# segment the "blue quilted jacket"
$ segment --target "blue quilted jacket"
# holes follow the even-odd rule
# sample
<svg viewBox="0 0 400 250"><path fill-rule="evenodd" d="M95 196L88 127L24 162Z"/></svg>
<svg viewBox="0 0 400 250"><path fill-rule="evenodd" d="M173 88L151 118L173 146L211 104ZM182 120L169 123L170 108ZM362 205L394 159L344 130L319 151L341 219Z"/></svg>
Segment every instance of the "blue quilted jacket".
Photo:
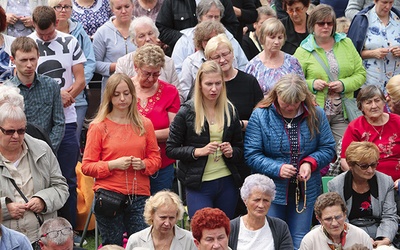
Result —
<svg viewBox="0 0 400 250"><path fill-rule="evenodd" d="M252 114L246 129L244 147L244 154L246 162L251 168L253 173L260 173L266 175L274 180L276 187L276 196L273 203L283 205L287 205L287 193L289 185L289 179L284 179L279 176L281 166L286 163L290 163L290 144L283 117L277 112L275 106L272 105L267 108L257 108ZM323 111L320 107L317 107L317 114L319 121L319 129L320 133L316 134L312 140L311 135L306 119L309 112L305 111L298 127L300 151L298 166L307 157L307 161L316 163L317 167L313 169L311 177L307 182L307 201L313 204L320 193L321 177L319 171L330 163L335 155L335 142L329 124Z"/></svg>

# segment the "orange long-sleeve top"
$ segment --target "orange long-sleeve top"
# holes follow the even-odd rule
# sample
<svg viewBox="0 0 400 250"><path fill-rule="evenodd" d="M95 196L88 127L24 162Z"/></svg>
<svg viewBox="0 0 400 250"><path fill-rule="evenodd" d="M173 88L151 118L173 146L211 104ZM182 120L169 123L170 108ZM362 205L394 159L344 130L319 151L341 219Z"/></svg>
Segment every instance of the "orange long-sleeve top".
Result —
<svg viewBox="0 0 400 250"><path fill-rule="evenodd" d="M150 185L149 176L153 174L159 170L161 166L161 158L153 126L149 119L143 117L145 133L141 136L133 129L131 124L119 124L107 119L99 123L91 124L88 131L87 140L82 165L82 172L86 175L96 178L93 189L103 188L109 190L125 194L150 195ZM124 156L132 156L140 158L144 161L146 168L142 170L136 171L131 168L124 170L115 169L110 171L108 165L109 160L110 161Z"/></svg>

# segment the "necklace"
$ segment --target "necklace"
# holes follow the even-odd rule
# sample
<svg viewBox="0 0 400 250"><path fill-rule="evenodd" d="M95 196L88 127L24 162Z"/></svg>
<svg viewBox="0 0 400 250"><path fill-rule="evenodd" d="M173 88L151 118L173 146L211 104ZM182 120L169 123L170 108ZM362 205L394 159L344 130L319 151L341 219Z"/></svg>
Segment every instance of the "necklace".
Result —
<svg viewBox="0 0 400 250"><path fill-rule="evenodd" d="M376 132L379 136L379 140L383 139L382 138L382 134L384 129L384 125L386 124L383 124L380 132L374 127L376 126L371 125L372 127Z"/></svg>
<svg viewBox="0 0 400 250"><path fill-rule="evenodd" d="M296 179L296 183L295 198L296 208L296 212L300 214L301 213L306 209L306 197L307 199L306 192L307 188L306 183L306 181L304 181L304 202L303 207L300 211L299 207L300 193L301 193L300 190L299 183L298 179Z"/></svg>
<svg viewBox="0 0 400 250"><path fill-rule="evenodd" d="M294 119L294 116L290 121L289 123L286 119L285 117L284 120L284 121L288 129L291 129L292 127L292 123Z"/></svg>

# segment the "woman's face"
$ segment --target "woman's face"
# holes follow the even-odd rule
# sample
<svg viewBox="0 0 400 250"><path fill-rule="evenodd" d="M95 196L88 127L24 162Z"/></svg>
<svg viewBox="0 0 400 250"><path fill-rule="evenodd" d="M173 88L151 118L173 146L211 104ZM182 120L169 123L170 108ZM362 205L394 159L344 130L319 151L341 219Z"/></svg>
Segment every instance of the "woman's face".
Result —
<svg viewBox="0 0 400 250"><path fill-rule="evenodd" d="M220 9L219 9L213 4L207 13L206 13L200 17L200 21L218 21L218 23L221 19L221 13Z"/></svg>
<svg viewBox="0 0 400 250"><path fill-rule="evenodd" d="M202 94L205 99L213 102L217 100L221 93L223 85L222 84L222 79L220 74L218 73L207 73L202 75L201 84L201 86L200 84Z"/></svg>
<svg viewBox="0 0 400 250"><path fill-rule="evenodd" d="M248 199L244 202L247 208L248 214L249 216L257 218L265 218L266 214L267 214L271 204L272 200L271 196L268 195L264 192L257 188L253 188L250 195Z"/></svg>
<svg viewBox="0 0 400 250"><path fill-rule="evenodd" d="M259 20L253 24L253 26L256 32L260 29L265 20L269 19L270 18L274 16L270 16L262 14L259 16Z"/></svg>
<svg viewBox="0 0 400 250"><path fill-rule="evenodd" d="M26 127L26 122L24 121L18 121L7 119L6 119L4 123L0 126L1 130L0 135L0 152L7 151L13 151L18 150L21 146L23 142L24 138L24 133L18 135L17 130L24 131L25 131ZM15 130L15 132L11 135L6 135L7 131L8 130Z"/></svg>
<svg viewBox="0 0 400 250"><path fill-rule="evenodd" d="M319 218L321 224L332 238L339 238L344 229L344 225L346 217L346 214L344 213L339 205L335 205L333 206L327 207L323 209L321 214L321 218Z"/></svg>
<svg viewBox="0 0 400 250"><path fill-rule="evenodd" d="M71 16L72 12L72 4L71 0L64 0L55 6L59 6L64 7L59 12L57 9L55 10L56 16L58 21L63 22L67 21Z"/></svg>
<svg viewBox="0 0 400 250"><path fill-rule="evenodd" d="M232 67L233 62L234 58L233 52L230 49L226 44L220 44L214 52L210 55L210 59L218 63L221 67L224 72L225 72L231 69Z"/></svg>
<svg viewBox="0 0 400 250"><path fill-rule="evenodd" d="M159 207L158 207L154 214L152 215L153 225L153 229L156 230L160 233L169 233L174 227L176 223L177 219L177 207L172 205L171 206L163 205Z"/></svg>
<svg viewBox="0 0 400 250"><path fill-rule="evenodd" d="M375 8L376 12L379 17L388 17L391 9L393 5L394 1L395 0L375 0Z"/></svg>
<svg viewBox="0 0 400 250"><path fill-rule="evenodd" d="M155 34L153 29L150 25L146 24L138 24L135 30L136 31L136 35L135 40L137 47L140 47L147 43L153 44L156 45L158 44L156 34Z"/></svg>
<svg viewBox="0 0 400 250"><path fill-rule="evenodd" d="M288 103L284 102L280 96L279 95L277 99L279 107L279 108L283 114L284 115L291 116L289 117L296 115L300 106L301 102L292 103Z"/></svg>
<svg viewBox="0 0 400 250"><path fill-rule="evenodd" d="M295 2L291 5L286 5L286 11L294 24L302 24L306 25L306 14L308 7L304 6L304 4L300 2Z"/></svg>
<svg viewBox="0 0 400 250"><path fill-rule="evenodd" d="M399 114L400 116L400 100L394 100L390 94L388 93L386 97L386 101L390 109L390 111L396 114Z"/></svg>
<svg viewBox="0 0 400 250"><path fill-rule="evenodd" d="M152 88L157 81L161 71L161 67L157 67L147 66L145 65L141 67L135 67L135 71L136 70L139 82L141 88Z"/></svg>
<svg viewBox="0 0 400 250"><path fill-rule="evenodd" d="M204 50L209 40L214 37L218 35L216 31L212 31L206 38L202 40L202 46L203 50Z"/></svg>
<svg viewBox="0 0 400 250"><path fill-rule="evenodd" d="M383 115L384 111L385 102L378 96L373 96L375 97L366 100L362 102L361 109L362 107L362 111L367 118L371 118L372 119L381 117Z"/></svg>
<svg viewBox="0 0 400 250"><path fill-rule="evenodd" d="M351 171L353 176L359 180L363 180L366 181L370 179L375 175L375 171L378 164L378 161L373 161L369 162L357 162L354 167L349 165L349 167Z"/></svg>
<svg viewBox="0 0 400 250"><path fill-rule="evenodd" d="M332 17L326 17L326 18L315 23L314 28L314 34L316 38L326 38L331 37L331 36L333 29L334 22Z"/></svg>
<svg viewBox="0 0 400 250"><path fill-rule="evenodd" d="M127 111L131 105L132 101L133 98L126 82L123 81L118 84L113 94L112 100L113 109L116 109L120 111Z"/></svg>
<svg viewBox="0 0 400 250"><path fill-rule="evenodd" d="M265 41L263 45L264 45L264 50L271 52L279 52L284 44L285 40L284 39L285 37L283 33L279 34L277 34L272 36L268 36L268 34L265 38Z"/></svg>
<svg viewBox="0 0 400 250"><path fill-rule="evenodd" d="M111 0L113 4L112 5L112 11L116 17L117 20L121 22L130 22L132 19L133 5L131 1L132 0Z"/></svg>

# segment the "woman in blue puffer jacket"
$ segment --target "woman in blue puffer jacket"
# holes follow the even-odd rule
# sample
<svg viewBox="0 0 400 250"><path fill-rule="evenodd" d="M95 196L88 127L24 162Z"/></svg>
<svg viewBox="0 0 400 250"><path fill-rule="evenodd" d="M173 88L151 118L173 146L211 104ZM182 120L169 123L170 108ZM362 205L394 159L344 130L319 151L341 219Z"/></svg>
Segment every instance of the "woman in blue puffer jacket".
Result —
<svg viewBox="0 0 400 250"><path fill-rule="evenodd" d="M280 79L269 94L261 101L251 115L246 131L244 151L246 162L253 172L264 174L273 179L276 185L276 197L269 210L268 215L272 217L277 217L287 222L294 244L294 248L298 250L302 238L310 229L312 220L314 203L320 192L321 177L319 171L328 164L335 157L335 142L327 119L322 109L315 106L312 95L305 82L299 75L289 74Z"/></svg>

